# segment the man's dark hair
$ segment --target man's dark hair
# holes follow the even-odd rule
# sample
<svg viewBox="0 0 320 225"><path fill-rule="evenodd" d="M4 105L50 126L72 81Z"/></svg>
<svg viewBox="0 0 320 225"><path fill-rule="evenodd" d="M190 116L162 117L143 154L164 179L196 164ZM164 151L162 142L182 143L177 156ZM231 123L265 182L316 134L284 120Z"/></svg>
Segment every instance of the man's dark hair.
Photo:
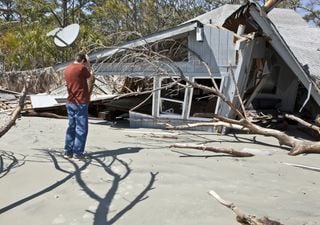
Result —
<svg viewBox="0 0 320 225"><path fill-rule="evenodd" d="M82 62L84 59L84 62L87 62L86 54L82 53L78 53L76 57L76 61L78 62Z"/></svg>

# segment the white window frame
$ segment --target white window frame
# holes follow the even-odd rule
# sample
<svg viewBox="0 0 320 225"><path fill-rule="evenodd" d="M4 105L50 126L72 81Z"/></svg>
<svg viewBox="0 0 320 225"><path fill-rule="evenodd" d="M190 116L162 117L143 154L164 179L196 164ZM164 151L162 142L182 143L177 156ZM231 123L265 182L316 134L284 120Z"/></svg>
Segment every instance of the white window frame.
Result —
<svg viewBox="0 0 320 225"><path fill-rule="evenodd" d="M158 91L159 102L158 103L158 115L156 115L160 118L169 118L182 119L185 111L185 104L186 106L185 100L187 96L186 96L188 92L187 91L187 87L185 90L184 99L183 101L179 100L172 99L168 98L165 98L161 97L161 90ZM181 115L165 114L161 114L161 110L162 100L169 101L177 103L181 103L182 105L182 111ZM159 87L161 87L161 84L164 79L172 78L175 79L180 77L178 76L167 76L165 77L161 77L159 80Z"/></svg>

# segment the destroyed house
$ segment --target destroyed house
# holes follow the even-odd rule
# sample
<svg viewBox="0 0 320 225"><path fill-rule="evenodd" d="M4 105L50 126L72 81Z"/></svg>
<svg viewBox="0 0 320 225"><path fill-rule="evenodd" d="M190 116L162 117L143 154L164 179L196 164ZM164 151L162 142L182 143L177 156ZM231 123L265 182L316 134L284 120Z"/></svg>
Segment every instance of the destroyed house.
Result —
<svg viewBox="0 0 320 225"><path fill-rule="evenodd" d="M190 20L173 28L146 36L110 49L104 49L90 54L90 60L94 62L101 62L96 69L96 77L120 76L138 79L148 78L149 86L154 90L147 100L140 99L135 105L141 103L141 107L130 111L130 124L135 127L158 127L164 123L179 124L188 121L207 121L212 119L212 114L217 114L233 118L233 114L229 107L219 99L202 90L188 86L182 87L186 83L178 79L180 71L189 79L209 87L216 86L225 96L237 104L236 91L237 86L247 109L264 112L304 112L315 118L320 102L319 90L316 83L319 76L320 66L320 33L319 28L311 28L294 10L273 8L268 14L263 13L260 7L252 3L243 6L235 5L225 5ZM157 68L164 69L167 73L161 73L148 65L141 63L128 62L120 64L102 60L128 49L132 49L167 40L175 40L187 46L188 52L181 51L179 56L172 59L174 63L173 67L157 62ZM166 88L161 88L170 83L177 82ZM106 103L115 107L119 103ZM123 101L128 104L135 101Z"/></svg>

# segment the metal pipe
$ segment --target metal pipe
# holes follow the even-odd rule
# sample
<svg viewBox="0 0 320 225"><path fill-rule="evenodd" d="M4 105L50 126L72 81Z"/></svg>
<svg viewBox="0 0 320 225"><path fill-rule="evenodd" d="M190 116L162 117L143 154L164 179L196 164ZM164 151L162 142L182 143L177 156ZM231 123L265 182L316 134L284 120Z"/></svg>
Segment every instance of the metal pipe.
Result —
<svg viewBox="0 0 320 225"><path fill-rule="evenodd" d="M266 13L270 12L274 7L282 1L283 0L270 0L266 1L263 7L263 9L264 9Z"/></svg>
<svg viewBox="0 0 320 225"><path fill-rule="evenodd" d="M299 112L303 111L302 110L305 106L309 99L311 94L312 84L310 81L308 89L308 94L306 99L304 103L300 109Z"/></svg>

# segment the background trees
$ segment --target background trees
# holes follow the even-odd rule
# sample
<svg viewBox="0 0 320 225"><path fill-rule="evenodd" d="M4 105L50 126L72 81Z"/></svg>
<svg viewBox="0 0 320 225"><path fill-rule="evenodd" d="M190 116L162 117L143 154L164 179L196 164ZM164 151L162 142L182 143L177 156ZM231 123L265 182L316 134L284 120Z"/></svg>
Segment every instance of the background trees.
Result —
<svg viewBox="0 0 320 225"><path fill-rule="evenodd" d="M0 61L3 57L6 70L24 70L50 66L56 63L72 59L75 53L79 51L91 51L97 48L119 44L121 42L131 40L141 36L162 30L172 27L205 12L212 10L227 2L223 0L94 0L90 1L80 0L0 0ZM57 27L64 27L72 23L79 23L81 27L80 35L71 48L62 49L55 46L51 38L46 37L46 33ZM319 0L311 0L307 2L296 0L291 1L284 1L281 7L292 8L304 12L304 18L317 26L320 26L320 21ZM239 3L238 0L228 2Z"/></svg>

